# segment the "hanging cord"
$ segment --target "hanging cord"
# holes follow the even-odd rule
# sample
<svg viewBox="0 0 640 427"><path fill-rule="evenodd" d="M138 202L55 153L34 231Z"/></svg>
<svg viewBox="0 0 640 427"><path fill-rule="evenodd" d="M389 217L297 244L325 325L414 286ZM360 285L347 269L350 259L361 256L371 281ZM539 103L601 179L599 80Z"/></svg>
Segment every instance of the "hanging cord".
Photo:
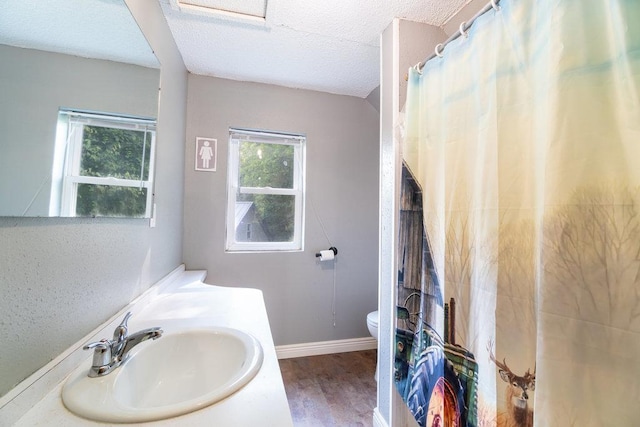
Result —
<svg viewBox="0 0 640 427"><path fill-rule="evenodd" d="M45 185L50 182L51 178L50 176L45 176L45 177L38 189L36 193L28 204L26 208L24 210L21 216L26 216L28 211L29 211L35 201L42 191Z"/></svg>
<svg viewBox="0 0 640 427"><path fill-rule="evenodd" d="M336 299L337 291L337 277L336 273L337 267L337 258L333 258L333 283L332 306L332 317L333 327L336 327L336 313L337 297ZM323 223L317 212L312 200L309 196L308 200L315 217L320 225L324 235L330 247L332 248L334 247L327 233Z"/></svg>
<svg viewBox="0 0 640 427"><path fill-rule="evenodd" d="M334 246L333 245L327 233L323 223L316 211L314 204L311 198L309 197L308 199L312 210L317 220L320 225L324 235L330 247Z"/></svg>
<svg viewBox="0 0 640 427"><path fill-rule="evenodd" d="M337 260L338 259L334 258L333 275L333 286L332 307L332 315L333 325L334 329L336 326L336 305L337 297L336 299L337 289L337 285L336 287L337 282L336 277L337 264Z"/></svg>
<svg viewBox="0 0 640 427"><path fill-rule="evenodd" d="M464 22L460 25L459 30L456 32L444 42L437 45L434 50L434 53L427 57L423 62L419 62L415 67L418 72L421 72L427 62L437 57L442 58L443 56L443 51L446 45L455 40L461 36L468 38L468 30L477 19L492 9L499 13L500 9L499 4L501 0L492 0L484 6L476 15L468 21Z"/></svg>
<svg viewBox="0 0 640 427"><path fill-rule="evenodd" d="M22 217L26 216L28 212L31 208L33 204L44 188L46 184L52 181L52 177L53 176L49 175L44 178L39 187L36 193L32 198L22 213ZM71 131L68 131L65 140L64 147L64 153L63 160L64 164L66 164L67 150L68 150L69 142L73 135L75 131L75 127L71 127ZM67 129L70 129L70 121L68 116L67 119ZM63 177L65 173L63 169ZM59 209L57 216L59 216Z"/></svg>

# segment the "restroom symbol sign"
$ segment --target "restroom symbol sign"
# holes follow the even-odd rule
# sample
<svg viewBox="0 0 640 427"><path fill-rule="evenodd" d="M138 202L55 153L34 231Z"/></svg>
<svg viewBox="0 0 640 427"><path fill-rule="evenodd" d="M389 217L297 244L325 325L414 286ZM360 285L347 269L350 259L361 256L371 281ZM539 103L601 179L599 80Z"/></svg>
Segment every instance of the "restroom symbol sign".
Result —
<svg viewBox="0 0 640 427"><path fill-rule="evenodd" d="M216 171L217 149L217 139L198 137L196 138L195 163L195 171Z"/></svg>

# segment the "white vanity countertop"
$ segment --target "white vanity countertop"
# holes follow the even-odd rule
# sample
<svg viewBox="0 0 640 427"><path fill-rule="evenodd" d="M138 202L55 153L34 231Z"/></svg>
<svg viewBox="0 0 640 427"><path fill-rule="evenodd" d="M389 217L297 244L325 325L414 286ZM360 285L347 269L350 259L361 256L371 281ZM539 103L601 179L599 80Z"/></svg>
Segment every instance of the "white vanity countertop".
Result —
<svg viewBox="0 0 640 427"><path fill-rule="evenodd" d="M141 302L130 307L133 314L129 322L129 330L134 331L153 326L161 326L165 332L186 327L223 326L235 328L249 333L259 340L264 350L264 359L261 369L253 380L228 398L198 411L172 418L141 424L164 426L205 426L228 427L259 426L288 427L293 425L261 291L254 289L220 287L204 284L201 280L204 272L184 272L157 290L149 302ZM73 414L64 407L61 398L62 381L17 421L16 426L64 426L109 425L87 420ZM90 366L91 355L87 352L85 363Z"/></svg>

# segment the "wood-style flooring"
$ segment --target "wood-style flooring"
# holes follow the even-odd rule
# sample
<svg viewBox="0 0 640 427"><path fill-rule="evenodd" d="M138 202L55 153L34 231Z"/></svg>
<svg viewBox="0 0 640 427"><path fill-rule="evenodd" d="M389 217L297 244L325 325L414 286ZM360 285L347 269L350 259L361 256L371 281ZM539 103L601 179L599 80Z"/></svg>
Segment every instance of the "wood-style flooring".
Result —
<svg viewBox="0 0 640 427"><path fill-rule="evenodd" d="M374 378L376 366L376 350L362 351L279 360L285 388L293 420L294 426L299 427L372 427L373 410L376 405L376 382Z"/></svg>

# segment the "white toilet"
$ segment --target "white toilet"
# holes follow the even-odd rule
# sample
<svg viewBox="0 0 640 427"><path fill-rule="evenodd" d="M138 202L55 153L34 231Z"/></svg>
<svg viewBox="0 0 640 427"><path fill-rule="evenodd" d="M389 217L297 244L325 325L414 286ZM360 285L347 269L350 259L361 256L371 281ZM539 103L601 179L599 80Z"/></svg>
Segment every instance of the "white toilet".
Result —
<svg viewBox="0 0 640 427"><path fill-rule="evenodd" d="M370 333L372 337L378 339L378 330L379 316L378 311L374 311L367 314L367 326Z"/></svg>
<svg viewBox="0 0 640 427"><path fill-rule="evenodd" d="M370 333L372 337L378 339L378 333L379 315L378 311L374 311L367 314L367 326ZM378 376L378 363L376 363L376 367L375 378L377 382Z"/></svg>

